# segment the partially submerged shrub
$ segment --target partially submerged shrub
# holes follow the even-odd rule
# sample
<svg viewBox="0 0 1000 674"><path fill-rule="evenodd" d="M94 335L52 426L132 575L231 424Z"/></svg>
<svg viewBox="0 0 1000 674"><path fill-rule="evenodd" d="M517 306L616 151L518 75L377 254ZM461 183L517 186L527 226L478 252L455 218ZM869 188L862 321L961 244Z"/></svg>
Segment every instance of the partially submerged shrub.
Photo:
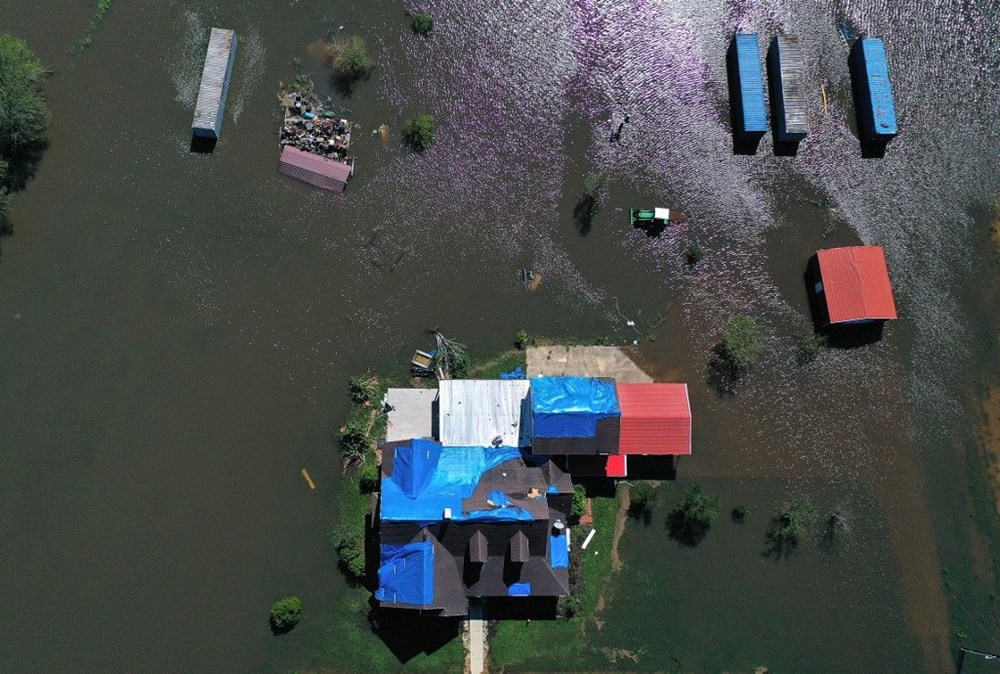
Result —
<svg viewBox="0 0 1000 674"><path fill-rule="evenodd" d="M813 332L804 332L797 337L797 360L800 366L814 361L826 344L826 337Z"/></svg>
<svg viewBox="0 0 1000 674"><path fill-rule="evenodd" d="M351 379L349 385L349 394L353 403L360 405L370 405L375 403L382 394L380 382L378 378L373 376L358 376Z"/></svg>
<svg viewBox="0 0 1000 674"><path fill-rule="evenodd" d="M796 499L785 505L773 519L767 533L767 538L771 552L780 556L790 553L802 539L812 533L817 523L818 513L815 507L808 501L804 499Z"/></svg>
<svg viewBox="0 0 1000 674"><path fill-rule="evenodd" d="M433 17L429 14L425 12L418 12L409 14L411 25L414 32L421 35L427 35L433 30L434 22Z"/></svg>
<svg viewBox="0 0 1000 674"><path fill-rule="evenodd" d="M347 460L353 462L362 460L372 444L369 434L370 417L361 410L351 415L348 420L339 430L339 442L342 453Z"/></svg>
<svg viewBox="0 0 1000 674"><path fill-rule="evenodd" d="M719 496L707 493L699 483L693 483L683 492L681 501L671 513L668 519L668 526L671 537L686 545L695 545L704 537L719 512L720 502Z"/></svg>
<svg viewBox="0 0 1000 674"><path fill-rule="evenodd" d="M272 606L270 612L270 621L273 629L278 632L285 632L293 628L299 622L302 606L302 602L297 596L289 596L276 601Z"/></svg>
<svg viewBox="0 0 1000 674"><path fill-rule="evenodd" d="M728 364L738 371L742 371L750 367L756 360L760 352L762 341L761 330L754 319L744 314L735 314L728 321L725 327L720 345L720 354Z"/></svg>
<svg viewBox="0 0 1000 674"><path fill-rule="evenodd" d="M327 58L331 67L336 75L343 80L351 82L369 77L375 66L374 60L368 51L365 40L356 34L326 45Z"/></svg>
<svg viewBox="0 0 1000 674"><path fill-rule="evenodd" d="M340 567L352 581L360 581L364 579L365 573L365 550L363 538L355 534L349 534L340 538L336 545L336 551Z"/></svg>
<svg viewBox="0 0 1000 674"><path fill-rule="evenodd" d="M422 151L429 147L433 141L433 136L436 129L436 123L433 117L430 115L422 113L413 118L406 120L403 125L402 129L403 139L410 147L416 151Z"/></svg>
<svg viewBox="0 0 1000 674"><path fill-rule="evenodd" d="M696 242L691 242L683 249L683 258L688 267L695 267L702 258L703 252L701 246Z"/></svg>
<svg viewBox="0 0 1000 674"><path fill-rule="evenodd" d="M737 504L733 509L731 513L732 519L737 522L743 522L749 512L749 507L745 504Z"/></svg>
<svg viewBox="0 0 1000 674"><path fill-rule="evenodd" d="M655 498L655 489L648 482L637 482L629 485L629 495L630 499L628 513L633 518L645 520L648 524L652 516L652 509Z"/></svg>

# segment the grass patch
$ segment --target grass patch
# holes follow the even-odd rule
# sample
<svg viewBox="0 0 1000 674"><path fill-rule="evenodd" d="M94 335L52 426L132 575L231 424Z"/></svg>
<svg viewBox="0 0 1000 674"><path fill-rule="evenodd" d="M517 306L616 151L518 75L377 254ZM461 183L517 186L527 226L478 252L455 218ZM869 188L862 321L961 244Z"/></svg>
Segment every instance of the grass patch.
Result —
<svg viewBox="0 0 1000 674"><path fill-rule="evenodd" d="M74 45L74 52L79 52L92 44L94 34L101 24L112 7L114 0L98 0L95 10L84 36L78 39Z"/></svg>
<svg viewBox="0 0 1000 674"><path fill-rule="evenodd" d="M467 377L477 379L497 379L501 373L511 371L519 367L526 370L526 355L524 351L512 350L503 352L485 360L476 360L470 365Z"/></svg>
<svg viewBox="0 0 1000 674"><path fill-rule="evenodd" d="M599 598L612 571L611 553L618 502L617 498L592 498L593 528L598 531L582 558L582 578L578 593L581 609L570 621L533 621L529 624L519 621L502 621L497 623L488 643L492 671L543 671L547 670L568 671L591 669L588 665L592 660L591 649L588 632L596 627L597 606ZM581 545L591 527L577 526L572 529L572 543L574 547Z"/></svg>

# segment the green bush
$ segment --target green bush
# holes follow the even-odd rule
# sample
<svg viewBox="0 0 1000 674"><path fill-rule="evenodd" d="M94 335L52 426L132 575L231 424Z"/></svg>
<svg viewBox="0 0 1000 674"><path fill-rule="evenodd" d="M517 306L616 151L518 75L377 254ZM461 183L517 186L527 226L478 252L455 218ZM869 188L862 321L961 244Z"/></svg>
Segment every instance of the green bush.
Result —
<svg viewBox="0 0 1000 674"><path fill-rule="evenodd" d="M754 319L744 314L736 314L729 319L724 330L720 348L721 356L735 369L741 371L750 367L756 360L760 352L762 341L762 336L760 328Z"/></svg>
<svg viewBox="0 0 1000 674"><path fill-rule="evenodd" d="M372 445L368 432L370 417L363 408L354 412L346 423L339 430L339 442L342 453L347 460L352 462L361 461Z"/></svg>
<svg viewBox="0 0 1000 674"><path fill-rule="evenodd" d="M16 164L20 155L42 142L50 119L42 89L49 72L33 54L23 40L2 33L0 37L0 159L3 163L2 170L5 186L7 179L7 163Z"/></svg>
<svg viewBox="0 0 1000 674"><path fill-rule="evenodd" d="M434 22L433 17L429 14L425 12L418 12L409 14L412 29L416 33L422 35L427 35L433 30Z"/></svg>
<svg viewBox="0 0 1000 674"><path fill-rule="evenodd" d="M559 597L557 604L557 617L561 620L569 621L582 610L582 602L578 596L572 594Z"/></svg>
<svg viewBox="0 0 1000 674"><path fill-rule="evenodd" d="M574 487L571 512L571 516L578 518L582 517L586 511L586 503L587 497L585 487L581 484L576 484Z"/></svg>
<svg viewBox="0 0 1000 674"><path fill-rule="evenodd" d="M288 596L277 601L271 606L270 617L271 624L274 630L283 632L292 629L299 622L302 606L301 600L295 596Z"/></svg>
<svg viewBox="0 0 1000 674"><path fill-rule="evenodd" d="M342 537L336 545L336 551L341 568L351 580L359 582L365 578L365 548L363 538L355 534L349 534Z"/></svg>
<svg viewBox="0 0 1000 674"><path fill-rule="evenodd" d="M734 507L732 511L731 516L734 521L741 522L745 519L749 512L749 507L745 504L739 504Z"/></svg>
<svg viewBox="0 0 1000 674"><path fill-rule="evenodd" d="M380 471L378 465L373 461L369 461L364 464L362 469L359 481L361 493L371 493L377 491L379 487L380 477Z"/></svg>
<svg viewBox="0 0 1000 674"><path fill-rule="evenodd" d="M351 379L349 385L349 394L353 403L359 405L371 405L378 401L382 394L381 385L379 379L373 376L358 376Z"/></svg>
<svg viewBox="0 0 1000 674"><path fill-rule="evenodd" d="M343 80L350 82L368 78L375 67L375 63L367 48L364 39L357 35L353 35L335 42L326 46L327 57L330 65L336 75Z"/></svg>
<svg viewBox="0 0 1000 674"><path fill-rule="evenodd" d="M531 338L525 330L521 330L517 332L515 340L515 347L520 350L524 350L527 346L531 344Z"/></svg>
<svg viewBox="0 0 1000 674"><path fill-rule="evenodd" d="M436 129L436 123L433 117L427 114L420 114L404 122L402 129L403 139L410 147L416 151L422 151L429 147L433 141L433 135Z"/></svg>

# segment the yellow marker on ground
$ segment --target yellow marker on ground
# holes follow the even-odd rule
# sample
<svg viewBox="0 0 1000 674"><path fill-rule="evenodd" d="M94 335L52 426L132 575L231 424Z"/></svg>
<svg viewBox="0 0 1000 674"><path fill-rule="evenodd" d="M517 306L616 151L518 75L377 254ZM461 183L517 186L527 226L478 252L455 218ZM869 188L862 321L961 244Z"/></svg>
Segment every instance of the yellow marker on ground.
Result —
<svg viewBox="0 0 1000 674"><path fill-rule="evenodd" d="M303 476L307 483L310 489L313 490L316 488L315 484L307 470L304 467L301 471Z"/></svg>

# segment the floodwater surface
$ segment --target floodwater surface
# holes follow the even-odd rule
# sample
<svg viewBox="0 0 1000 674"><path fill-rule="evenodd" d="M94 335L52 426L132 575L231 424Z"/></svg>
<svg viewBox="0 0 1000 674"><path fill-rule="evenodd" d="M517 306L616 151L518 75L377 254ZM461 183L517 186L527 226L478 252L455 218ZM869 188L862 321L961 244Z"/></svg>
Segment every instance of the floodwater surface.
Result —
<svg viewBox="0 0 1000 674"><path fill-rule="evenodd" d="M637 356L658 376L690 382L695 421L694 456L679 463L678 478L702 480L729 505L744 499L755 508L747 523L718 525L692 550L668 543L662 526L629 527L591 667L714 671L770 664L797 671L944 671L959 644L999 652L995 513L977 438L979 401L996 375L996 327L983 310L998 269L987 231L1000 191L1000 34L998 2L665 0L550 2L427 1L435 32L422 39L409 31L404 4L331 1L117 2L84 51L71 52L90 20L90 8L61 2L0 0L5 30L23 37L54 73L46 88L54 121L37 175L12 202L13 235L0 240L0 462L3 670L288 670L302 666L392 669L400 661L365 630L363 601L340 577L324 540L335 490L346 488L330 433L346 413L345 382L356 372L397 368L435 326L483 354L508 347L518 329L541 335L643 341ZM811 130L795 157L777 157L766 138L755 156L734 156L729 132L724 49L736 29L796 33L803 43ZM816 248L858 243L885 245L900 314L879 343L856 349L825 349L813 364L795 365L795 335L811 329L802 274ZM335 197L277 175L277 83L293 79L296 57L357 125L357 171L346 194ZM844 28L886 39L902 132L882 159L862 159L855 133ZM832 557L805 545L799 556L778 563L758 556L769 511L798 496L848 510L856 521L845 548ZM190 126L205 43L212 25L236 29L240 44L221 141L210 155L190 154ZM737 310L755 314L766 331L766 354L732 396L719 396L707 382L706 363L726 317ZM380 67L348 93L334 85L306 46L328 33L364 35ZM629 207L680 208L690 219L655 239L627 227ZM395 142L403 119L419 111L433 114L440 124L431 150L414 155ZM272 637L266 609L286 593L303 597L301 636ZM574 215L588 175L606 177L597 212L585 226ZM541 289L528 293L518 279L522 267L544 274ZM705 253L696 270L687 269L680 253L695 240ZM661 487L660 520L678 490ZM630 119L616 143L609 136L627 113ZM300 475L305 466L318 484L311 492ZM620 648L638 658L611 661ZM373 130L388 125L387 145Z"/></svg>

